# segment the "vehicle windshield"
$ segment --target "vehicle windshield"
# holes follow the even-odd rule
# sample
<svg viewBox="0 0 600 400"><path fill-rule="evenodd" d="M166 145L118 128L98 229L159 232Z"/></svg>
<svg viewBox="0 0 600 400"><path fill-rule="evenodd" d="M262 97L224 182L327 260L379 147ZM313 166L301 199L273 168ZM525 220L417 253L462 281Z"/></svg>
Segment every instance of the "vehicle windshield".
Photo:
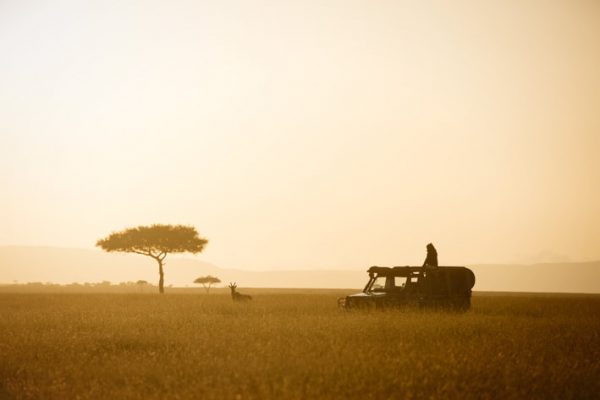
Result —
<svg viewBox="0 0 600 400"><path fill-rule="evenodd" d="M386 277L382 276L377 276L379 277L376 277L371 286L370 291L379 292L385 291Z"/></svg>
<svg viewBox="0 0 600 400"><path fill-rule="evenodd" d="M406 286L408 281L408 277L395 277L377 276L373 281L370 287L369 291L373 292L377 292L396 291L403 290Z"/></svg>

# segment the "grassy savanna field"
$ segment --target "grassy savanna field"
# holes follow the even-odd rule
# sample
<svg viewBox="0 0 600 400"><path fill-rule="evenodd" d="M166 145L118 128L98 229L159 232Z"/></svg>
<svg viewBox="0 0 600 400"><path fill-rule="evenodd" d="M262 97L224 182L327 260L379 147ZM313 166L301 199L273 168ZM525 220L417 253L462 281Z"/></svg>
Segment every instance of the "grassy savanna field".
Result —
<svg viewBox="0 0 600 400"><path fill-rule="evenodd" d="M0 398L33 399L144 399L163 398L186 399L442 398L539 399L598 398L600 391L600 295L474 294L472 310L464 314L429 311L343 312L336 308L336 298L350 291L328 290L255 290L241 290L254 296L250 304L234 304L223 290L212 294L70 294L0 293Z"/></svg>

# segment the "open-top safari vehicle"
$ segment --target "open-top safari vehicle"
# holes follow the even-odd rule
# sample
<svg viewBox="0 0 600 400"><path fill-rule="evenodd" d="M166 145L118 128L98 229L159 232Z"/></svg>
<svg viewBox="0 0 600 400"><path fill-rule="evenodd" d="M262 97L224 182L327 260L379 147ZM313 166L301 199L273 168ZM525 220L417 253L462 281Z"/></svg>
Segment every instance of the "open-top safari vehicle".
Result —
<svg viewBox="0 0 600 400"><path fill-rule="evenodd" d="M414 307L423 308L428 307L453 309L459 311L465 311L470 308L471 290L475 282L474 273L468 268L456 266L426 267L403 266L387 267L372 266L368 270L369 280L361 293L351 295L338 299L338 305L346 309L374 308L379 309L390 307Z"/></svg>

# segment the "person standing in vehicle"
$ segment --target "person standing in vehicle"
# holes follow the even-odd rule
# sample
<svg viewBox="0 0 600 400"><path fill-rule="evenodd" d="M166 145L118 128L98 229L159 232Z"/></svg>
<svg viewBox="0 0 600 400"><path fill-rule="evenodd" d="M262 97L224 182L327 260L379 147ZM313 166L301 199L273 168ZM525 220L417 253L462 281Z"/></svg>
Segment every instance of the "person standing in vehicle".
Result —
<svg viewBox="0 0 600 400"><path fill-rule="evenodd" d="M423 267L438 267L438 261L437 252L435 248L432 243L429 243L426 247L427 251L427 255L423 265Z"/></svg>

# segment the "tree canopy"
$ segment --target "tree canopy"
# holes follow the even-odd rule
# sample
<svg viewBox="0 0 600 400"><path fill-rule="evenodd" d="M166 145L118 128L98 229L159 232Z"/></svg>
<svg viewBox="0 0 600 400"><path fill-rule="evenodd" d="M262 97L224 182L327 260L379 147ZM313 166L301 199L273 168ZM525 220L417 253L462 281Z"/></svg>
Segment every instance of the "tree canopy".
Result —
<svg viewBox="0 0 600 400"><path fill-rule="evenodd" d="M201 277L200 277L194 280L194 283L201 284L211 284L220 283L221 281L219 278L208 275L209 276Z"/></svg>
<svg viewBox="0 0 600 400"><path fill-rule="evenodd" d="M140 226L133 228L129 228L118 232L114 232L104 239L98 240L96 245L108 252L130 252L150 256L155 258L170 253L176 253L189 252L195 254L201 252L208 242L206 239L199 237L198 233L194 227L181 225L169 225L155 224L148 226Z"/></svg>
<svg viewBox="0 0 600 400"><path fill-rule="evenodd" d="M159 292L164 293L164 274L163 270L164 260L168 253L178 253L189 252L193 254L201 252L208 241L200 236L194 227L182 225L169 225L155 224L148 226L140 226L111 233L108 237L98 240L96 244L99 247L108 252L123 252L140 254L154 258L159 263Z"/></svg>
<svg viewBox="0 0 600 400"><path fill-rule="evenodd" d="M211 287L211 285L216 284L222 282L219 278L208 275L209 276L200 277L194 280L194 283L198 284L202 284L205 289L208 293Z"/></svg>

